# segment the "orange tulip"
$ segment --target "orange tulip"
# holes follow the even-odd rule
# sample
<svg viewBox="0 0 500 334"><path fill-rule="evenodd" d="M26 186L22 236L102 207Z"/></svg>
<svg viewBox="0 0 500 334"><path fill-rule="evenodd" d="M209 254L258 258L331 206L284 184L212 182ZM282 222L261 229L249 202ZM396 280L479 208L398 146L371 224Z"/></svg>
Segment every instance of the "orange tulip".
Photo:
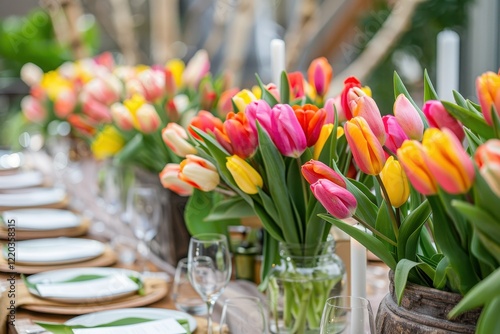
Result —
<svg viewBox="0 0 500 334"><path fill-rule="evenodd" d="M432 174L425 161L425 154L423 146L420 142L413 140L405 140L402 145L397 151L397 157L407 176L414 188L423 195L431 195L436 194L438 189L436 180L433 174Z"/></svg>
<svg viewBox="0 0 500 334"><path fill-rule="evenodd" d="M206 192L214 190L220 182L219 174L216 167L209 161L200 157L193 155L187 155L185 160L180 163L179 179L187 183L196 188Z"/></svg>
<svg viewBox="0 0 500 334"><path fill-rule="evenodd" d="M492 112L492 107L494 107L496 112L500 118L500 75L493 72L487 72L479 76L476 80L476 90L485 120L489 125L493 125Z"/></svg>
<svg viewBox="0 0 500 334"><path fill-rule="evenodd" d="M478 147L474 156L475 160L479 167L480 172L483 177L490 187L492 191L500 197L500 139L490 139L485 143Z"/></svg>
<svg viewBox="0 0 500 334"><path fill-rule="evenodd" d="M307 104L301 107L299 106L293 106L293 109L298 120L306 137L308 147L315 145L320 135L321 129L325 122L326 118L326 110L322 108L321 109L311 104Z"/></svg>
<svg viewBox="0 0 500 334"><path fill-rule="evenodd" d="M218 118L208 111L200 110L196 116L191 120L190 125L188 129L191 135L198 139L202 139L191 127L195 127L205 132L214 133L216 128L222 131L223 125L222 121Z"/></svg>

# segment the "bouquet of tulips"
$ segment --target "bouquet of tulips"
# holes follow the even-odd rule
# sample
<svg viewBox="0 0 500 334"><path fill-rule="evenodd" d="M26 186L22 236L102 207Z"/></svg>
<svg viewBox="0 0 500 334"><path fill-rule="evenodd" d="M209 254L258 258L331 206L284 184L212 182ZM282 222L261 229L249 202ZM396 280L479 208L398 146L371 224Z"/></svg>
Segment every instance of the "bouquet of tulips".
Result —
<svg viewBox="0 0 500 334"><path fill-rule="evenodd" d="M500 287L499 251L500 241L500 214L496 207L500 202L500 116L500 76L490 71L477 79L477 89L480 105L465 99L455 91L455 103L440 101L429 79L425 75L424 104L422 111L409 95L396 73L394 114L381 117L372 98L354 93L360 89L347 87L350 113L344 125L345 134L356 165L364 174L372 176L373 182L360 182L342 175L337 163L325 172L317 173L310 183L315 196L330 213L321 217L348 233L385 262L395 273L395 292L400 302L407 281L422 285L459 293L466 296L448 316L453 317L468 309L484 306L477 328L478 333L494 333L500 324L495 312L500 299L497 292ZM364 228L359 229L346 222L350 216Z"/></svg>

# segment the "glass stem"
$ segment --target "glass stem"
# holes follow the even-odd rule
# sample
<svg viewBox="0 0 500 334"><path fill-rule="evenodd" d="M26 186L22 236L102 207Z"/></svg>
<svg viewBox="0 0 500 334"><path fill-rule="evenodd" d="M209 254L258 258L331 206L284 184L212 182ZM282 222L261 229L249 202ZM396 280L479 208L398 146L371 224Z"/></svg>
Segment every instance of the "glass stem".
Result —
<svg viewBox="0 0 500 334"><path fill-rule="evenodd" d="M145 272L147 270L147 266L146 266L149 254L149 249L147 244L145 240L140 240L137 246L137 249L140 256L140 262L139 267L141 271L141 272Z"/></svg>
<svg viewBox="0 0 500 334"><path fill-rule="evenodd" d="M211 334L213 333L213 329L212 318L215 301L210 300L206 302L207 304L207 334Z"/></svg>

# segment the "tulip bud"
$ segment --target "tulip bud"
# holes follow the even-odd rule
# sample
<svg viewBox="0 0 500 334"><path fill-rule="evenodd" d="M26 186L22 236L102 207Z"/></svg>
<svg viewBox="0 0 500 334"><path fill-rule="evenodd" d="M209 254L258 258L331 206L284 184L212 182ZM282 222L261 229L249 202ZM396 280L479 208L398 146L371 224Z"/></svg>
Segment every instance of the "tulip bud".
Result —
<svg viewBox="0 0 500 334"><path fill-rule="evenodd" d="M382 119L387 138L385 144L385 145L391 152L396 153L398 149L402 145L405 140L409 139L408 137L399 124L394 116L390 115L382 116Z"/></svg>
<svg viewBox="0 0 500 334"><path fill-rule="evenodd" d="M500 139L490 139L485 143L478 147L474 156L475 160L479 167L480 172L482 176L488 184L493 192L500 197Z"/></svg>
<svg viewBox="0 0 500 334"><path fill-rule="evenodd" d="M193 187L187 183L179 179L178 175L180 171L180 164L168 163L164 168L159 175L161 183L163 187L171 190L181 196L188 196L192 195Z"/></svg>
<svg viewBox="0 0 500 334"><path fill-rule="evenodd" d="M344 129L347 140L355 161L360 170L369 175L377 175L381 172L386 160L384 151L379 141L370 128L366 120L361 117L355 117L345 123Z"/></svg>
<svg viewBox="0 0 500 334"><path fill-rule="evenodd" d="M143 95L147 101L151 102L155 102L164 95L165 91L165 73L162 71L149 68L141 72L137 75L137 79L141 85L142 89Z"/></svg>
<svg viewBox="0 0 500 334"><path fill-rule="evenodd" d="M134 123L133 118L130 112L123 104L119 103L113 103L110 108L112 117L117 127L125 131L128 131L133 129L134 127Z"/></svg>
<svg viewBox="0 0 500 334"><path fill-rule="evenodd" d="M70 89L64 89L59 93L54 102L54 111L57 117L62 118L66 118L68 114L70 114L75 108L77 101L76 93Z"/></svg>
<svg viewBox="0 0 500 334"><path fill-rule="evenodd" d="M321 161L311 160L302 165L301 170L303 176L310 185L321 179L327 179L340 186L346 189L346 184L342 176Z"/></svg>
<svg viewBox="0 0 500 334"><path fill-rule="evenodd" d="M217 93L215 91L211 76L207 74L201 81L198 90L199 94L199 98L200 108L207 110L212 110L214 102L217 97Z"/></svg>
<svg viewBox="0 0 500 334"><path fill-rule="evenodd" d="M325 123L332 123L332 125L335 121L335 111L336 111L338 119L338 124L340 124L346 121L346 117L342 107L341 104L341 97L339 94L337 97L328 99L325 103L324 107L327 113L327 117L326 118Z"/></svg>
<svg viewBox="0 0 500 334"><path fill-rule="evenodd" d="M310 188L316 198L331 215L339 219L343 219L351 217L356 212L357 202L355 196L346 189L327 179L321 179L311 185Z"/></svg>
<svg viewBox="0 0 500 334"><path fill-rule="evenodd" d="M144 133L151 133L157 130L160 126L161 120L159 116L154 107L150 104L144 104L136 110L137 127L138 130Z"/></svg>
<svg viewBox="0 0 500 334"><path fill-rule="evenodd" d="M413 140L406 140L397 151L397 157L407 176L414 188L423 195L433 195L437 193L438 189L436 179L428 167L425 161L425 154L423 146L420 142Z"/></svg>
<svg viewBox="0 0 500 334"><path fill-rule="evenodd" d="M418 112L408 99L404 94L400 94L397 98L394 104L393 112L400 126L410 139L421 140L422 138L424 126L421 118Z"/></svg>
<svg viewBox="0 0 500 334"><path fill-rule="evenodd" d="M384 126L379 109L375 101L371 97L364 95L362 95L355 100L351 100L351 104L350 106L353 117L363 117L367 122L370 128L373 132L381 144L384 145L386 137ZM350 91L356 90L360 90L360 88L355 87Z"/></svg>
<svg viewBox="0 0 500 334"><path fill-rule="evenodd" d="M21 109L25 117L31 122L36 123L40 123L44 121L47 115L47 113L44 107L40 101L36 99L29 95L24 97L21 101Z"/></svg>
<svg viewBox="0 0 500 334"><path fill-rule="evenodd" d="M325 57L321 57L313 60L309 67L308 72L308 79L309 83L313 86L318 96L324 96L327 92L329 87L333 72L332 68L328 61Z"/></svg>
<svg viewBox="0 0 500 334"><path fill-rule="evenodd" d="M350 112L349 100L348 98L350 90L355 87L361 87L361 84L359 80L355 77L348 77L344 82L344 87L341 93L341 104L343 111L345 114L347 120L349 120L353 117L351 111Z"/></svg>
<svg viewBox="0 0 500 334"><path fill-rule="evenodd" d="M263 188L263 180L259 173L248 163L243 159L237 155L233 155L226 158L227 159L226 166L234 179L239 188L244 192L248 194L258 194L258 188Z"/></svg>
<svg viewBox="0 0 500 334"><path fill-rule="evenodd" d="M440 101L430 100L426 101L423 107L423 112L427 119L429 123L430 127L432 127L440 129L447 128L453 132L461 142L465 139L465 133L462 124L448 113Z"/></svg>
<svg viewBox="0 0 500 334"><path fill-rule="evenodd" d="M276 100L276 101L280 101L280 93L277 86L273 83L270 83L266 85L265 88L269 93L271 93Z"/></svg>
<svg viewBox="0 0 500 334"><path fill-rule="evenodd" d="M441 130L434 128L430 128L425 131L422 143L425 153L425 162L441 187L447 192L453 194L461 194L467 192L472 185L474 178L474 167L470 158L455 135L449 129L445 128Z"/></svg>
<svg viewBox="0 0 500 334"><path fill-rule="evenodd" d="M29 86L34 86L38 85L41 81L43 77L43 72L41 68L34 64L30 62L25 64L24 64L22 68L21 67L20 75L21 79Z"/></svg>
<svg viewBox="0 0 500 334"><path fill-rule="evenodd" d="M200 81L208 72L210 68L210 62L209 57L207 51L202 49L196 52L196 53L187 64L182 76L183 81L186 86L195 89L197 88Z"/></svg>
<svg viewBox="0 0 500 334"><path fill-rule="evenodd" d="M245 112L247 118L251 127L256 134L257 132L256 123L257 119L261 125L268 133L272 127L271 123L271 119L272 109L266 101L262 100L259 100L252 102L246 107Z"/></svg>
<svg viewBox="0 0 500 334"><path fill-rule="evenodd" d="M404 204L408 200L410 192L408 181L405 173L399 162L395 160L393 156L390 156L387 160L382 171L381 170L380 177L384 187L389 197L390 202L392 206L397 208Z"/></svg>
<svg viewBox="0 0 500 334"><path fill-rule="evenodd" d="M216 167L210 161L194 155L187 155L185 160L180 163L179 179L187 183L196 188L206 192L214 190L216 188L220 181L219 175Z"/></svg>
<svg viewBox="0 0 500 334"><path fill-rule="evenodd" d="M493 106L496 112L500 117L500 70L498 74L489 71L483 74L476 79L476 91L481 107L485 120L489 125L493 125L492 110Z"/></svg>
<svg viewBox="0 0 500 334"><path fill-rule="evenodd" d="M169 123L162 131L162 138L164 142L175 154L179 156L184 157L189 154L196 154L197 152L196 148L188 142L188 135L185 129L181 126L176 123Z"/></svg>
<svg viewBox="0 0 500 334"><path fill-rule="evenodd" d="M233 111L232 98L239 92L239 88L232 88L223 92L220 97L218 101L216 109L217 109L217 113L219 117L225 118L228 113Z"/></svg>

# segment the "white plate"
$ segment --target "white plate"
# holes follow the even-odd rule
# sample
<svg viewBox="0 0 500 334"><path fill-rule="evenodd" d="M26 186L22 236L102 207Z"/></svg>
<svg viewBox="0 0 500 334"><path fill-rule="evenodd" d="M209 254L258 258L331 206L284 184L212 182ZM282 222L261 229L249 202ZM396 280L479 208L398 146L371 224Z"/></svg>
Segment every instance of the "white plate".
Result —
<svg viewBox="0 0 500 334"><path fill-rule="evenodd" d="M17 230L52 230L77 227L81 225L82 221L82 217L79 216L72 212L67 210L42 208L35 208L31 209L22 209L5 211L2 216L2 219L4 224L13 218Z"/></svg>
<svg viewBox="0 0 500 334"><path fill-rule="evenodd" d="M58 203L63 201L66 195L65 190L58 188L30 188L29 190L25 189L23 191L19 191L0 194L0 206L7 207L31 207L36 206L53 204Z"/></svg>
<svg viewBox="0 0 500 334"><path fill-rule="evenodd" d="M0 190L15 189L30 187L39 186L43 183L44 179L43 174L39 171L21 171L14 174L4 175L0 175Z"/></svg>
<svg viewBox="0 0 500 334"><path fill-rule="evenodd" d="M53 230L67 228L72 228L80 226L82 222L82 217L69 210L44 208L28 208L26 209L20 209L4 211L2 217L4 223L11 219L15 220L16 229L21 230Z"/></svg>
<svg viewBox="0 0 500 334"><path fill-rule="evenodd" d="M181 319L185 319L189 322L190 331L193 333L197 327L196 320L190 315L180 311L156 308L126 308L124 309L120 309L104 311L82 315L68 320L65 324L72 326L75 325L81 325L91 327L93 327L126 318L136 317L156 320L170 318Z"/></svg>
<svg viewBox="0 0 500 334"><path fill-rule="evenodd" d="M105 248L104 244L96 240L73 238L62 238L54 238L27 240L16 242L16 263L27 265L54 265L79 262L94 258L103 254ZM6 250L3 248L3 257L7 258Z"/></svg>
<svg viewBox="0 0 500 334"><path fill-rule="evenodd" d="M0 150L0 172L9 172L17 170L22 164L23 162L23 157L22 153L11 152L11 151Z"/></svg>
<svg viewBox="0 0 500 334"><path fill-rule="evenodd" d="M28 288L31 293L39 297L56 301L70 303L102 302L119 298L136 293L139 288L138 285L129 278L130 276L139 277L139 273L131 270L118 268L108 268L91 267L87 268L79 268L65 269L49 271L29 276L27 279L30 283L37 284L36 289ZM81 275L97 275L106 277L91 280L76 282L66 282Z"/></svg>

